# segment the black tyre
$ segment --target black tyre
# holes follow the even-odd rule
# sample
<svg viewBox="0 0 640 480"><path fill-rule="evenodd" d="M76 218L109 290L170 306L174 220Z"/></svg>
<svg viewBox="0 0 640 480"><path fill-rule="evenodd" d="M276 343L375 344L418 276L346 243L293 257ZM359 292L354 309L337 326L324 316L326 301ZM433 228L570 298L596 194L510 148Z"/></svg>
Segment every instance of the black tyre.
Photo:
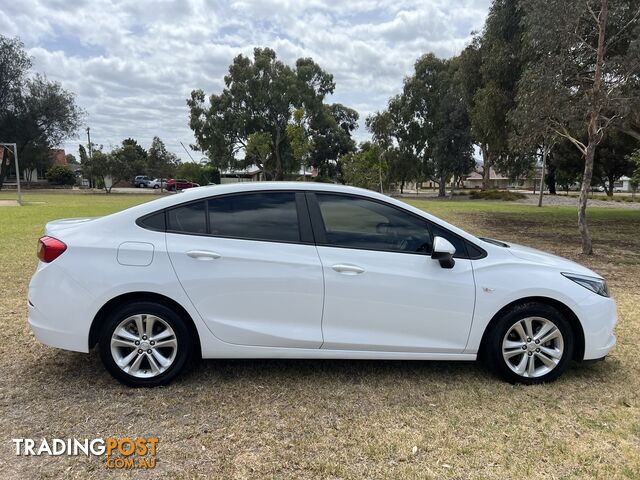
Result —
<svg viewBox="0 0 640 480"><path fill-rule="evenodd" d="M574 343L574 336L570 325L564 316L556 309L546 304L529 303L516 306L504 314L492 325L487 333L483 347L483 355L489 367L497 374L511 383L535 384L553 381L565 371L573 355Z"/></svg>
<svg viewBox="0 0 640 480"><path fill-rule="evenodd" d="M118 380L127 385L137 387L151 387L168 384L190 364L193 357L195 344L191 331L182 317L172 309L162 304L148 301L140 301L124 305L111 312L105 322L99 339L100 355L107 370Z"/></svg>

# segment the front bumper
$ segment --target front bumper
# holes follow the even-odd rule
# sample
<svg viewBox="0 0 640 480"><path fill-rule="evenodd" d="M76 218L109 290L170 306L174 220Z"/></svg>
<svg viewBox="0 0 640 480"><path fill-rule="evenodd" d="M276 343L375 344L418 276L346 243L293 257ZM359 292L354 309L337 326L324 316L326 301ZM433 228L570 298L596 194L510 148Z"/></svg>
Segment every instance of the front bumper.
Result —
<svg viewBox="0 0 640 480"><path fill-rule="evenodd" d="M614 329L617 322L617 313L615 301L610 298L601 297L594 294L589 296L589 301L581 303L582 313L580 318L584 333L585 339L585 350L583 359L588 360L599 359L607 355L615 345L616 339L614 333Z"/></svg>

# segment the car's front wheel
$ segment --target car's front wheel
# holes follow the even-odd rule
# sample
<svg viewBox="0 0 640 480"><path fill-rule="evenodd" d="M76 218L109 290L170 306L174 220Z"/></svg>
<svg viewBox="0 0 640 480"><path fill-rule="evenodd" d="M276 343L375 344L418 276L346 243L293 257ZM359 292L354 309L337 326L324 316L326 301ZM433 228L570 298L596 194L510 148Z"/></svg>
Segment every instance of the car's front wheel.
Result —
<svg viewBox="0 0 640 480"><path fill-rule="evenodd" d="M193 356L194 345L192 335L184 320L172 309L160 303L144 301L124 305L112 312L105 321L99 341L101 358L108 371L117 379L127 385L138 387L152 387L167 384L183 371L190 362Z"/></svg>
<svg viewBox="0 0 640 480"><path fill-rule="evenodd" d="M484 352L490 368L500 376L513 383L534 384L553 381L565 371L573 355L574 339L570 324L558 310L547 304L529 303L516 306L500 317L492 326L488 333L484 347Z"/></svg>

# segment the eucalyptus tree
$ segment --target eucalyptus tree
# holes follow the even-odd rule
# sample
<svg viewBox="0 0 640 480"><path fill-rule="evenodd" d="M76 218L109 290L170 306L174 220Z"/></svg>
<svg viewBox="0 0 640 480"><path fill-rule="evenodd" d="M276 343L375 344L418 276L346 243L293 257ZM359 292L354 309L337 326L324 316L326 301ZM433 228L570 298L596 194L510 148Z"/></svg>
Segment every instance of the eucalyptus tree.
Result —
<svg viewBox="0 0 640 480"><path fill-rule="evenodd" d="M582 252L589 255L593 252L592 241L587 222L587 200L592 181L596 150L608 129L618 124L625 125L640 102L640 59L639 36L640 0L553 0L542 2L535 0L521 0L525 13L525 40L537 61L529 63L519 83L517 100L521 108L547 120L549 129L559 136L570 141L585 159L578 211L578 224L582 240Z"/></svg>
<svg viewBox="0 0 640 480"><path fill-rule="evenodd" d="M334 91L335 85L332 75L326 72L310 58L299 58L293 68L276 58L276 53L268 48L256 48L252 59L240 54L234 59L224 80L226 86L221 93L212 95L207 99L203 90L194 90L187 102L190 109L190 126L194 132L198 149L205 151L219 169L223 169L234 164L239 154L248 153L261 169L277 180L282 180L285 173L296 168L287 131L294 111L302 106L312 117L324 107L324 97Z"/></svg>
<svg viewBox="0 0 640 480"><path fill-rule="evenodd" d="M510 111L514 108L518 84L526 58L524 54L522 42L523 26L522 22L523 14L519 0L495 0L491 5L483 31L476 36L471 44L464 50L460 56L456 77L462 89L462 96L470 117L473 142L479 146L483 160L483 189L488 189L490 169L495 166L502 169L509 168L509 161L521 158L510 151L509 139L511 130L508 117Z"/></svg>

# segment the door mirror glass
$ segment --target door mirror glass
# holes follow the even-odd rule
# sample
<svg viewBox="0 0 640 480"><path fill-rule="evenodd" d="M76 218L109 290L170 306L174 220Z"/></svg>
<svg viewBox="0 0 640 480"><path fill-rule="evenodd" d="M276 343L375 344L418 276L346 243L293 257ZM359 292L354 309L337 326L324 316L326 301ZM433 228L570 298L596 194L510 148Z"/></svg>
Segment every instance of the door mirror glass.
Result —
<svg viewBox="0 0 640 480"><path fill-rule="evenodd" d="M455 265L455 260L452 258L456 251L454 246L450 242L444 238L439 236L434 237L433 248L431 258L440 262L440 267L450 269Z"/></svg>

